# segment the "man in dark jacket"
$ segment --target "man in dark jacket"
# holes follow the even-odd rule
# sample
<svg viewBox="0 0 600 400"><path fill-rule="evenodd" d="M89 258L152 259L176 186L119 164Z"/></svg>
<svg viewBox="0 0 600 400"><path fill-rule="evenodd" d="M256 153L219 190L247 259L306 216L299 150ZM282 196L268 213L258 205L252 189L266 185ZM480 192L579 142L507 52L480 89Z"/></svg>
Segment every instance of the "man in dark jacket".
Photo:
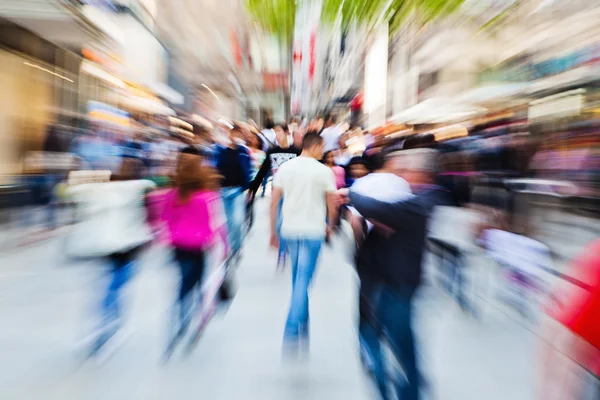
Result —
<svg viewBox="0 0 600 400"><path fill-rule="evenodd" d="M367 348L374 376L384 399L393 398L388 391L388 380L383 358L381 354L381 338L385 335L392 351L405 373L405 382L395 384L398 398L410 400L420 399L420 383L421 377L417 363L412 326L412 299L421 281L423 255L425 251L428 219L434 206L450 204L450 200L445 190L432 184L436 168L437 151L428 149L403 151L403 170L397 173L409 183L415 196L407 200L394 203L387 203L350 191L349 198L351 203L364 218L373 222L375 226L368 234L357 255L357 264L361 278L368 277L368 295L370 300L366 305L367 318L365 322L366 326L361 326L361 334Z"/></svg>
<svg viewBox="0 0 600 400"><path fill-rule="evenodd" d="M215 159L217 168L222 178L221 184L222 188L221 193L227 219L227 224L229 239L231 250L231 260L239 261L243 238L244 204L244 191L249 188L251 172L251 163L248 149L240 142L241 132L241 127L235 126L230 133L230 142L228 146L217 146Z"/></svg>

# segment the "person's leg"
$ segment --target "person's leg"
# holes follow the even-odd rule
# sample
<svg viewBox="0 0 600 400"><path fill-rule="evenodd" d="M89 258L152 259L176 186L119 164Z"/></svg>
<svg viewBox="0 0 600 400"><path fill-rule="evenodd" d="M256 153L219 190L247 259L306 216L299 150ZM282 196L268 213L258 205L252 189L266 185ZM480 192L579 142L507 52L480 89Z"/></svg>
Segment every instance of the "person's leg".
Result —
<svg viewBox="0 0 600 400"><path fill-rule="evenodd" d="M101 307L102 317L101 325L98 336L92 346L91 355L99 351L110 338L118 331L122 324L121 299L122 289L132 276L134 257L134 251L123 254L114 254L109 257L110 267L109 283L107 287Z"/></svg>
<svg viewBox="0 0 600 400"><path fill-rule="evenodd" d="M285 243L289 256L291 267L292 291L292 299L290 305L290 309L285 327L284 336L284 340L289 340L296 339L298 335L298 320L291 320L291 308L293 305L293 297L295 290L298 272L298 266L300 246L300 240L285 239ZM283 246L281 238L280 240L280 247Z"/></svg>
<svg viewBox="0 0 600 400"><path fill-rule="evenodd" d="M232 249L238 257L240 254L243 242L244 211L244 197L242 189L238 189L238 192L234 194L233 199L233 211L232 215L233 219L233 240L232 247L236 246Z"/></svg>
<svg viewBox="0 0 600 400"><path fill-rule="evenodd" d="M111 267L109 284L107 288L102 307L103 311L103 318L106 325L110 323L117 322L122 318L121 311L121 297L122 289L129 280L132 274L133 266L133 256L126 254L118 254L110 257Z"/></svg>
<svg viewBox="0 0 600 400"><path fill-rule="evenodd" d="M180 270L180 283L177 304L178 302L179 313L177 334L180 335L184 333L188 326L191 320L194 298L194 290L201 276L202 272L203 258L201 254L196 254L185 250L175 249L175 258Z"/></svg>
<svg viewBox="0 0 600 400"><path fill-rule="evenodd" d="M420 397L421 375L417 364L415 344L412 326L412 290L392 290L389 288L384 288L381 293L379 304L378 313L391 350L402 369L406 379L401 379L396 385L396 390L398 398L404 400L418 400Z"/></svg>
<svg viewBox="0 0 600 400"><path fill-rule="evenodd" d="M365 368L373 377L384 399L387 396L384 360L381 350L381 341L382 337L381 326L378 322L376 315L379 288L375 281L371 278L363 273L360 277L359 306L359 342L361 354L361 359Z"/></svg>
<svg viewBox="0 0 600 400"><path fill-rule="evenodd" d="M322 240L304 240L295 241L294 246L295 257L290 257L297 259L291 263L296 264L295 273L293 267L292 272L294 276L290 309L286 326L286 338L292 339L301 335L308 336L309 308L308 289L315 271L319 253L321 248ZM289 250L292 255L292 246L288 245ZM288 330L288 326L295 329Z"/></svg>

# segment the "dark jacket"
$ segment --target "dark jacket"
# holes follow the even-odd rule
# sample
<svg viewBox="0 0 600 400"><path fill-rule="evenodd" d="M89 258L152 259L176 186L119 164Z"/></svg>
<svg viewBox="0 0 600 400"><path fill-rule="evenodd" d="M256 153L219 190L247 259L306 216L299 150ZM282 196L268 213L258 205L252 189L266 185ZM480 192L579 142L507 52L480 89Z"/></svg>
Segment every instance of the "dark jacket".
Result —
<svg viewBox="0 0 600 400"><path fill-rule="evenodd" d="M223 176L222 187L241 187L244 191L249 187L251 174L251 163L248 150L243 146L239 146L232 148L222 146L218 146L215 153L215 161L216 167L221 175Z"/></svg>
<svg viewBox="0 0 600 400"><path fill-rule="evenodd" d="M389 231L374 227L368 234L357 254L357 266L359 275L368 276L394 288L406 288L415 289L421 281L423 255L425 251L428 220L434 206L439 205L450 205L451 201L447 192L439 186L430 186L421 190L415 197L405 201L394 203L386 203L350 191L350 202L364 218L376 221L390 228Z"/></svg>
<svg viewBox="0 0 600 400"><path fill-rule="evenodd" d="M268 175L269 171L274 176L277 171L282 164L291 159L295 158L300 155L301 149L292 146L287 148L276 147L267 151L265 159L258 172L255 178L250 185L250 190L253 195L257 192L263 181Z"/></svg>

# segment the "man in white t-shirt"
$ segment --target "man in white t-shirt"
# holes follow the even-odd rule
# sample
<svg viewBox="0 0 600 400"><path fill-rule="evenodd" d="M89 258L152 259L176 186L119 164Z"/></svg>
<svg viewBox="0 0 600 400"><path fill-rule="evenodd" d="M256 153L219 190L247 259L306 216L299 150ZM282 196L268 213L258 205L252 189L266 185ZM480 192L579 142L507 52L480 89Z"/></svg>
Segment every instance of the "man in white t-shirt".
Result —
<svg viewBox="0 0 600 400"><path fill-rule="evenodd" d="M291 264L292 282L292 299L284 333L284 343L295 345L299 339L308 339L309 306L308 289L315 270L321 246L330 230L326 221L336 221L336 206L334 194L336 190L335 178L332 170L318 161L323 156L324 140L319 135L311 133L304 136L301 155L283 164L274 176L270 216L271 220L271 246L279 248L279 239L277 232L277 213L279 202L283 198L281 213L282 220L281 236L288 253Z"/></svg>

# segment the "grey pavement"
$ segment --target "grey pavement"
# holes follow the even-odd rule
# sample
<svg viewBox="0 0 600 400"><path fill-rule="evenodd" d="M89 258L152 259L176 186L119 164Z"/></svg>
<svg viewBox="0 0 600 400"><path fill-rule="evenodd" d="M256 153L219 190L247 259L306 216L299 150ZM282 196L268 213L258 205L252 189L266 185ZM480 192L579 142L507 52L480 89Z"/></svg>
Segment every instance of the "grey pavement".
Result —
<svg viewBox="0 0 600 400"><path fill-rule="evenodd" d="M102 365L82 361L84 352L78 342L90 331L103 279L103 267L97 262L75 262L67 260L61 255L61 238L55 238L35 245L0 253L0 399L36 399L53 400L76 399L228 399L292 400L296 399L351 400L376 399L373 387L360 368L356 337L357 281L352 266L346 262L341 241L334 240L333 245L324 247L311 294L311 347L309 356L294 363L281 357L281 341L290 293L289 271L275 272L276 254L268 249L267 200L258 200L255 226L247 239L237 281L239 289L232 305L226 314L215 316L194 352L186 355L176 354L167 366L158 362L165 343L169 314L175 295L177 275L164 248L152 248L141 257L136 276L127 290L128 318L134 333L112 358ZM480 310L478 319L467 315L434 284L425 284L418 297L415 313L422 365L429 382L429 399L467 400L534 399L539 343L534 325L494 301L493 267L479 258L472 260L471 295Z"/></svg>

